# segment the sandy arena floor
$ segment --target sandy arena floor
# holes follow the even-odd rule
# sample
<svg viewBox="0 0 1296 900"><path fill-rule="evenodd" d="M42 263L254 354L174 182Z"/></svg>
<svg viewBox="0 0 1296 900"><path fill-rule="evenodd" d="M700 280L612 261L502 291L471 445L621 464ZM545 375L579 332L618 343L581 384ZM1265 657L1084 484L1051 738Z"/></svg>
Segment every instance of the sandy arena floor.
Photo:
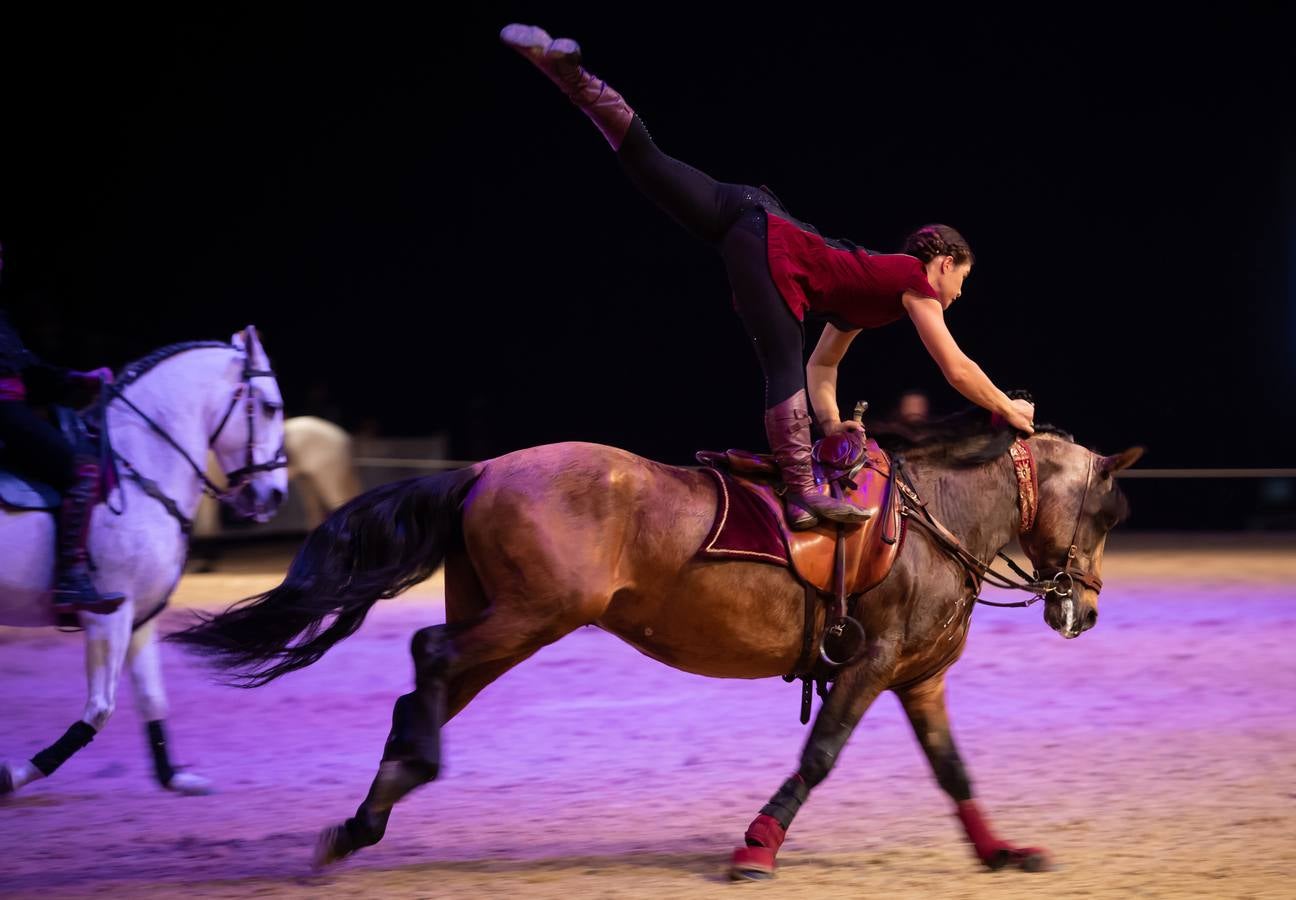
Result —
<svg viewBox="0 0 1296 900"><path fill-rule="evenodd" d="M882 697L860 726L833 775L814 795L790 831L774 883L731 885L724 878L728 857L754 814L796 764L805 731L797 720L798 689L781 681L711 681L664 668L594 628L575 633L502 678L446 728L447 773L398 807L384 842L319 875L308 868L316 831L348 816L367 789L385 737L393 698L408 689L407 637L417 626L442 620L439 580L377 608L361 631L312 668L249 693L221 687L177 648L165 647L175 756L215 782L219 792L199 798L174 797L154 787L139 720L124 684L117 714L97 740L54 775L0 804L0 897L301 897L778 898L1296 897L1296 537L1117 537L1108 555L1101 619L1095 630L1069 643L1049 631L1036 610L978 609L967 653L951 675L951 710L959 743L985 807L1005 838L1049 847L1059 866L1051 874L987 873L976 864L892 697ZM81 642L77 635L0 629L0 756L25 758L60 735L82 707ZM186 607L213 608L274 583L286 559L234 559L218 574L187 576L163 624L168 631L187 619Z"/></svg>

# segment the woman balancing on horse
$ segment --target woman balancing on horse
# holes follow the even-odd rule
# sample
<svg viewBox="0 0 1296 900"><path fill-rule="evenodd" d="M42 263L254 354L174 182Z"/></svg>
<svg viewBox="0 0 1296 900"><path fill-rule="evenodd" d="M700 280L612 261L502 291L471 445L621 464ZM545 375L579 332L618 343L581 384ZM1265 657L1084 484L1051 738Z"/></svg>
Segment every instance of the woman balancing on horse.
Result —
<svg viewBox="0 0 1296 900"><path fill-rule="evenodd" d="M101 595L90 580L86 545L92 511L100 497L101 471L91 447L73 447L54 426L33 412L28 402L65 402L69 396L97 391L104 380L112 381L111 369L103 368L84 373L45 364L27 349L0 309L0 462L59 489L64 498L58 515L57 570L54 598L55 612L110 612L122 602L123 595L116 593Z"/></svg>
<svg viewBox="0 0 1296 900"><path fill-rule="evenodd" d="M857 522L868 512L817 492L811 465L810 404L825 435L862 427L841 419L836 399L837 364L862 329L875 328L908 316L950 384L970 401L1000 416L1009 426L1031 434L1034 407L1027 401L1010 399L959 348L944 322L944 312L960 295L975 258L963 236L946 225L927 225L908 237L901 254L873 255L846 241L823 238L814 227L794 219L767 189L718 181L658 150L641 120L615 90L581 66L581 49L572 39L553 39L539 27L515 24L503 28L500 38L548 76L604 135L633 184L687 230L718 249L726 265L736 309L755 347L766 381L765 430L785 484L788 519L794 528L812 528L820 518L846 523ZM804 370L802 321L807 313L827 319L824 331Z"/></svg>

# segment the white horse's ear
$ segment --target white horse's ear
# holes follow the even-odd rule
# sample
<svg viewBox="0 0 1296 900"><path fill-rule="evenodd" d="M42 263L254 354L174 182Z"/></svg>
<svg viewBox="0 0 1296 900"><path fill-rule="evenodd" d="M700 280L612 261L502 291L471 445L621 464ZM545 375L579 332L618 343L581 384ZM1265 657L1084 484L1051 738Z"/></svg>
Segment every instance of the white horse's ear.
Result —
<svg viewBox="0 0 1296 900"><path fill-rule="evenodd" d="M247 355L249 360L253 365L264 366L268 360L260 341L257 331L254 325L249 324L246 328L232 336L231 342L234 347Z"/></svg>
<svg viewBox="0 0 1296 900"><path fill-rule="evenodd" d="M1139 460L1144 453L1144 447L1136 446L1114 455L1101 457L1098 462L1097 467L1101 476L1105 478L1131 466Z"/></svg>

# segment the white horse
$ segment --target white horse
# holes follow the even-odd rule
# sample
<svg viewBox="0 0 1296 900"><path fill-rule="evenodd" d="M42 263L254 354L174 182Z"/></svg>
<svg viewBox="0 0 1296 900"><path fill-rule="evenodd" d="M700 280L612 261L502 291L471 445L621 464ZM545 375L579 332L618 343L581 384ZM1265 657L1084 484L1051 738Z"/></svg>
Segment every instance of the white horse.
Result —
<svg viewBox="0 0 1296 900"><path fill-rule="evenodd" d="M216 491L198 467L212 449L229 478L230 488L221 495L240 513L264 522L272 516L286 496L287 476L284 470L282 396L253 326L224 343L198 342L168 346L127 367L108 391L105 420L122 479L105 504L94 509L89 542L96 588L125 593L126 601L112 614L80 613L79 620L85 633L88 697L83 716L56 742L26 762L0 764L0 796L48 775L91 740L114 711L116 689L123 664L130 668L138 708L147 723L156 775L165 788L186 794L207 793L210 782L194 773L175 771L169 758L163 724L167 711L155 634L156 620L181 576L194 515L204 490ZM51 602L56 524L49 512L0 508L0 626L38 627L56 624Z"/></svg>

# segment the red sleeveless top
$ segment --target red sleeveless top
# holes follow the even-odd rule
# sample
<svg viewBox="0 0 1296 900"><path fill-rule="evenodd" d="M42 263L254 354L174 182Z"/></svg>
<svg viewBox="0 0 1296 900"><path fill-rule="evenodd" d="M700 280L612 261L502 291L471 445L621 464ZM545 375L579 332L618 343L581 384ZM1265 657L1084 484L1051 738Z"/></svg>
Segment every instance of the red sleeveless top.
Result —
<svg viewBox="0 0 1296 900"><path fill-rule="evenodd" d="M902 296L907 290L936 300L938 296L926 278L924 266L916 257L900 254L870 254L862 249L848 250L828 246L822 236L802 229L767 208L767 251L770 270L775 285L797 319L802 321L807 311L836 319L856 328L876 328L904 317Z"/></svg>

